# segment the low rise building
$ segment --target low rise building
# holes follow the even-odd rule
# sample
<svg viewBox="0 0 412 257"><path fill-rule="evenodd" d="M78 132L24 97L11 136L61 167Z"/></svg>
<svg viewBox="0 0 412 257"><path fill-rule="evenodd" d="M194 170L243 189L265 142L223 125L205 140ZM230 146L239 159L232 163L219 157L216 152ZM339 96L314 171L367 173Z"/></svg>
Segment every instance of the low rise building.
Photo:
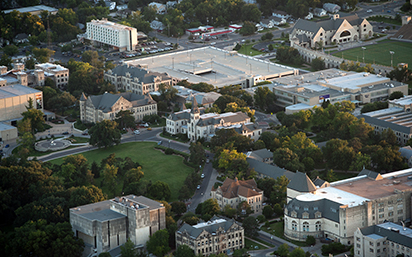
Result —
<svg viewBox="0 0 412 257"><path fill-rule="evenodd" d="M96 123L105 120L116 120L116 114L121 111L127 110L131 111L136 121L142 120L144 116L149 115L157 114L157 104L149 94L145 95L140 95L128 92L115 95L107 92L102 95L99 95L86 97L84 93L82 95L79 102L80 106L80 118L82 122L91 123Z"/></svg>
<svg viewBox="0 0 412 257"><path fill-rule="evenodd" d="M40 16L43 11L46 11L50 13L48 14L56 15L58 11L58 9L51 7L43 5L35 5L37 6L32 6L19 8L15 9L4 10L5 15L14 11L17 11L21 13L29 13L32 15L36 15Z"/></svg>
<svg viewBox="0 0 412 257"><path fill-rule="evenodd" d="M401 225L390 222L386 222L381 224L371 226L363 228L358 228L355 232L354 236L356 240L354 243L354 257L372 257L401 256L410 257L412 254L412 229Z"/></svg>
<svg viewBox="0 0 412 257"><path fill-rule="evenodd" d="M176 94L178 97L177 101L183 106L186 103L191 103L193 102L193 98L196 98L198 104L206 108L208 108L212 107L214 103L214 102L222 95L216 92L201 92L187 88L182 86L176 86L178 85L174 86L173 87L179 92Z"/></svg>
<svg viewBox="0 0 412 257"><path fill-rule="evenodd" d="M236 178L234 179L226 178L223 184L216 189L212 188L211 194L212 198L217 200L219 207L223 210L228 204L231 208L236 209L240 203L244 202L248 203L252 210L256 214L262 214L263 205L263 191L258 188L256 183L254 179L247 180L241 181Z"/></svg>
<svg viewBox="0 0 412 257"><path fill-rule="evenodd" d="M357 243L354 234L358 228L363 228L383 223L387 221L398 223L410 221L411 217L411 195L412 191L411 182L412 169L403 170L389 173L381 174L364 169L357 177L329 183L324 182L316 185L306 176L292 177L287 189L288 202L284 209L285 236L294 240L304 241L308 235L317 238L328 238L334 241L349 245Z"/></svg>
<svg viewBox="0 0 412 257"><path fill-rule="evenodd" d="M121 51L130 51L135 50L137 43L138 45L137 31L135 28L123 25L109 21L105 18L101 20L92 20L89 22L87 22L87 27L86 31L87 39L98 45L107 45L113 47L113 49Z"/></svg>
<svg viewBox="0 0 412 257"><path fill-rule="evenodd" d="M262 179L267 178L271 178L276 179L282 176L285 176L289 179L291 179L295 173L279 167L278 166L269 164L261 161L254 158L247 157L246 161L249 163L249 167L257 172L257 178Z"/></svg>
<svg viewBox="0 0 412 257"><path fill-rule="evenodd" d="M328 12L332 13L336 13L340 11L341 7L339 5L331 3L326 3L323 5L323 9L324 9Z"/></svg>
<svg viewBox="0 0 412 257"><path fill-rule="evenodd" d="M211 254L219 254L221 253L232 254L235 250L245 248L244 234L244 230L242 226L232 219L228 219L223 217L218 217L214 216L210 221L206 222L202 221L196 225L192 226L186 223L176 231L176 249L181 245L187 245L193 250L196 255L200 254L208 257Z"/></svg>
<svg viewBox="0 0 412 257"><path fill-rule="evenodd" d="M410 146L399 147L399 151L401 154L401 156L405 158L406 162L410 168L411 166L412 168L412 147Z"/></svg>
<svg viewBox="0 0 412 257"><path fill-rule="evenodd" d="M148 93L158 91L160 84L172 85L173 83L172 78L166 73L153 72L143 68L143 67L124 64L125 65L120 65L111 70L108 70L104 75L104 79L110 82L116 86L116 90L123 90L134 93L140 95L144 95Z"/></svg>
<svg viewBox="0 0 412 257"><path fill-rule="evenodd" d="M273 152L272 152L268 149L262 149L258 150L252 151L246 153L247 158L251 158L268 164L273 164Z"/></svg>
<svg viewBox="0 0 412 257"><path fill-rule="evenodd" d="M71 208L69 213L71 226L75 236L82 239L85 244L83 256L88 256L93 252L97 255L103 252L108 252L124 244L129 238L133 244L139 247L143 247L152 235L157 231L166 228L165 207L161 203L142 196L129 195L120 198L116 198L96 203Z"/></svg>
<svg viewBox="0 0 412 257"><path fill-rule="evenodd" d="M36 83L40 83L37 85L44 85L44 78L47 77L51 78L55 83L55 84L58 88L62 89L66 88L69 80L69 69L57 64L47 63L43 63L41 64L37 64L35 65L35 69L33 72L34 78L34 82Z"/></svg>

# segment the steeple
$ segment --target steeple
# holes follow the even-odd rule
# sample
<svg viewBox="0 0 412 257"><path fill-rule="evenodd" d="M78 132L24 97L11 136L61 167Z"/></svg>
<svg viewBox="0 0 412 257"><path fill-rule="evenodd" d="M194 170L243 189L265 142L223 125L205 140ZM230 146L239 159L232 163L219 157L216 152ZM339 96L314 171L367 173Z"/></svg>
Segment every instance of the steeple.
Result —
<svg viewBox="0 0 412 257"><path fill-rule="evenodd" d="M198 106L197 100L196 99L194 95L193 97L192 106L191 110L191 114L199 114L200 112Z"/></svg>
<svg viewBox="0 0 412 257"><path fill-rule="evenodd" d="M86 101L87 99L87 98L84 93L83 91L82 94L80 98L80 101Z"/></svg>

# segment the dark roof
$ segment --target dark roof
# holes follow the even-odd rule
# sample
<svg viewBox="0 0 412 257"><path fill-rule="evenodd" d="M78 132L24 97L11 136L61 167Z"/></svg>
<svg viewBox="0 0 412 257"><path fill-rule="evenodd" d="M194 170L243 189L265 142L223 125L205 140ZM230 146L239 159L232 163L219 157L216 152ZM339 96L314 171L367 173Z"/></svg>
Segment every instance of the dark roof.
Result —
<svg viewBox="0 0 412 257"><path fill-rule="evenodd" d="M199 110L198 104L196 98L197 97L193 97L192 105L191 109L191 113L194 114L198 114L200 113Z"/></svg>
<svg viewBox="0 0 412 257"><path fill-rule="evenodd" d="M260 149L258 150L252 151L248 153L248 157L251 158L259 158L263 159L268 158L273 158L273 153L268 149Z"/></svg>
<svg viewBox="0 0 412 257"><path fill-rule="evenodd" d="M176 121L177 120L186 119L190 119L190 114L189 110L185 110L187 109L184 110L179 112L173 113L172 112L168 118L169 119Z"/></svg>
<svg viewBox="0 0 412 257"><path fill-rule="evenodd" d="M357 118L364 118L366 123L376 125L383 127L389 128L395 131L407 134L412 134L412 127L409 127L403 126L399 124L394 123L383 120L373 117L372 117L368 115L362 114Z"/></svg>
<svg viewBox="0 0 412 257"><path fill-rule="evenodd" d="M258 188L256 183L254 179L246 180L241 180L239 181L236 177L234 180L229 178L226 178L222 186L219 187L222 192L223 197L230 199L230 198L234 198L240 196L246 197L247 198L253 196L259 195L263 191Z"/></svg>
<svg viewBox="0 0 412 257"><path fill-rule="evenodd" d="M20 33L16 35L15 38L15 39L20 40L28 38L28 35L25 33Z"/></svg>
<svg viewBox="0 0 412 257"><path fill-rule="evenodd" d="M301 35L296 35L297 39L298 37L299 43L308 42L309 42L309 40L307 36L305 35L307 34L299 34Z"/></svg>
<svg viewBox="0 0 412 257"><path fill-rule="evenodd" d="M335 19L331 19L316 21L311 21L303 19L298 19L298 20L295 24L293 30L296 29L300 29L305 31L309 31L315 33L322 27L325 31L336 30L341 26L344 21L345 20L346 20L353 26L361 24L364 19L360 18L355 14L356 15L343 16L334 20ZM302 41L305 42L307 41Z"/></svg>
<svg viewBox="0 0 412 257"><path fill-rule="evenodd" d="M112 69L113 74L117 74L119 76L126 76L126 73L130 73L131 78L138 78L139 82L147 84L149 83L153 83L155 78L157 77L161 77L161 81L171 79L171 78L167 73L163 73L148 71L142 68L137 67L135 66L129 65L123 64L125 65L120 65Z"/></svg>
<svg viewBox="0 0 412 257"><path fill-rule="evenodd" d="M225 231L228 231L235 223L238 224L232 219L226 219L228 218L214 216L210 221L210 223L198 228L197 228L186 223L184 223L182 227L176 232L179 233L188 233L191 237L196 238L198 238L200 234L204 231L206 231L211 234L211 233L215 233L217 231L221 228ZM226 220L223 222L213 222L218 220L220 220L218 219ZM199 223L196 225L195 226L199 226Z"/></svg>
<svg viewBox="0 0 412 257"><path fill-rule="evenodd" d="M380 173L375 172L364 168L357 176L367 175L367 177L373 179L373 180L377 180L382 179L382 175L381 177Z"/></svg>
<svg viewBox="0 0 412 257"><path fill-rule="evenodd" d="M91 101L95 108L103 111L104 112L108 112L112 111L112 106L122 97L130 102L131 102L133 107L143 106L149 104L155 104L156 102L152 99L150 95L140 95L133 93L129 92L117 94L112 94L107 92L102 95L93 96L89 96L90 101Z"/></svg>
<svg viewBox="0 0 412 257"><path fill-rule="evenodd" d="M298 218L302 218L304 212L309 214L309 219L315 219L315 212L321 212L322 217L330 220L335 222L339 222L339 209L341 204L337 203L325 198L313 201L301 201L294 197L285 207L288 211L288 215L290 216L292 211L296 212Z"/></svg>
<svg viewBox="0 0 412 257"><path fill-rule="evenodd" d="M412 23L408 23L410 24L406 24L401 27L392 38L394 38L406 40L412 40Z"/></svg>
<svg viewBox="0 0 412 257"><path fill-rule="evenodd" d="M287 187L296 191L301 192L311 192L316 191L316 187L314 184L306 174L307 173L304 173L297 171L291 179Z"/></svg>
<svg viewBox="0 0 412 257"><path fill-rule="evenodd" d="M363 235L368 236L366 235L376 234L380 236L385 237L390 241L407 247L412 248L412 229L408 228L403 229L403 227L397 224L391 222L387 222L382 224L370 226L369 227L361 228L360 230Z"/></svg>
<svg viewBox="0 0 412 257"><path fill-rule="evenodd" d="M81 95L80 101L86 101L87 99L87 98L84 93L83 91Z"/></svg>
<svg viewBox="0 0 412 257"><path fill-rule="evenodd" d="M321 179L317 176L315 180L314 179L313 183L315 186L320 188L321 187L326 183L328 183L328 182L322 179Z"/></svg>
<svg viewBox="0 0 412 257"><path fill-rule="evenodd" d="M412 148L410 146L407 146L399 148L399 152L400 152L402 157L406 158L408 161L412 156Z"/></svg>
<svg viewBox="0 0 412 257"><path fill-rule="evenodd" d="M259 173L275 179L284 175L290 180L295 174L295 173L279 167L265 163L262 162L251 158L246 159L249 164L250 168L252 168L257 172Z"/></svg>

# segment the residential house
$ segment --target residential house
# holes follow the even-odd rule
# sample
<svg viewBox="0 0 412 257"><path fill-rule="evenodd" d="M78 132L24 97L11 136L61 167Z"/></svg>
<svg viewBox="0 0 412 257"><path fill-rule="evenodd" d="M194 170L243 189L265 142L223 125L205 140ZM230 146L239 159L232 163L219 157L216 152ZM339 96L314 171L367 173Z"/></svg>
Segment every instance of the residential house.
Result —
<svg viewBox="0 0 412 257"><path fill-rule="evenodd" d="M327 12L332 13L336 13L340 11L341 7L338 5L331 3L325 3L323 6L323 10L324 8Z"/></svg>
<svg viewBox="0 0 412 257"><path fill-rule="evenodd" d="M268 164L273 164L273 152L272 152L268 149L258 149L260 150L251 151L246 153L247 158L251 158Z"/></svg>
<svg viewBox="0 0 412 257"><path fill-rule="evenodd" d="M327 11L325 9L321 8L315 8L313 11L314 16L321 17L326 15L327 13Z"/></svg>
<svg viewBox="0 0 412 257"><path fill-rule="evenodd" d="M289 15L285 12L280 10L276 10L272 13L272 17L273 16L280 18L288 19L291 16Z"/></svg>
<svg viewBox="0 0 412 257"><path fill-rule="evenodd" d="M310 20L313 18L313 13L311 12L309 12L307 16L303 17L305 18L303 19Z"/></svg>
<svg viewBox="0 0 412 257"><path fill-rule="evenodd" d="M166 12L166 5L160 3L154 2L152 2L148 4L148 6L154 8L156 10L157 14L165 14Z"/></svg>

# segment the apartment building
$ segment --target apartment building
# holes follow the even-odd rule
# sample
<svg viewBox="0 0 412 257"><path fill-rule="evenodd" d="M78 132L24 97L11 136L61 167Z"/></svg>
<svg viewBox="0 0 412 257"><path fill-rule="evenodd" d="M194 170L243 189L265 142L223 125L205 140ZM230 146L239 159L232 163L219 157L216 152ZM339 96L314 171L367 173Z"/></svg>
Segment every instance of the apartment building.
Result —
<svg viewBox="0 0 412 257"><path fill-rule="evenodd" d="M236 209L241 202L247 202L255 214L262 214L263 205L262 207L263 199L263 191L258 188L256 183L254 179L247 180L241 181L236 178L234 179L226 178L223 184L216 189L212 188L211 194L212 198L216 199L221 209L225 208L228 204L231 208Z"/></svg>
<svg viewBox="0 0 412 257"><path fill-rule="evenodd" d="M80 107L80 118L82 122L91 123L96 123L105 120L115 120L117 113L123 110L130 110L136 121L142 120L144 116L148 115L157 114L157 104L149 94L145 95L140 95L128 92L115 95L107 92L102 95L92 96L86 97L84 93L82 95L79 101Z"/></svg>
<svg viewBox="0 0 412 257"><path fill-rule="evenodd" d="M35 69L32 74L34 77L32 80L33 83L38 83L38 85L44 85L44 78L47 77L51 78L55 83L55 84L58 88L62 89L66 88L69 80L69 69L57 64L49 63L43 63L41 64L37 64L35 65Z"/></svg>
<svg viewBox="0 0 412 257"><path fill-rule="evenodd" d="M292 177L287 189L288 202L284 210L285 236L293 240L304 241L308 235L318 238L328 238L334 241L349 245L354 243L354 234L357 229L384 223L388 221L398 223L410 221L411 215L412 169L408 169L384 174L373 172L365 169L356 177L330 183L324 182L315 184L308 179ZM301 192L302 185L309 186L306 193Z"/></svg>
<svg viewBox="0 0 412 257"><path fill-rule="evenodd" d="M116 90L122 90L134 93L140 95L144 95L148 93L158 91L160 84L172 85L172 78L166 73L153 72L143 68L139 66L135 66L127 64L123 64L125 65L120 65L111 70L108 70L104 75L104 79L110 82L116 86Z"/></svg>
<svg viewBox="0 0 412 257"><path fill-rule="evenodd" d="M93 42L98 45L107 45L117 50L122 51L130 51L135 50L138 40L137 30L135 28L115 23L104 18L101 20L92 20L89 22L87 22L87 26L86 33L87 39Z"/></svg>
<svg viewBox="0 0 412 257"><path fill-rule="evenodd" d="M229 255L233 253L235 250L244 248L244 229L240 224L232 219L228 219L224 217L220 217L214 216L209 222L201 222L196 225L192 226L186 223L176 231L176 249L181 245L187 245L193 250L196 255L201 254L208 257L211 254L216 254L225 253Z"/></svg>
<svg viewBox="0 0 412 257"><path fill-rule="evenodd" d="M88 256L92 253L98 255L102 252L108 252L124 244L129 238L137 247L143 247L152 235L157 231L166 228L166 224L165 207L161 203L142 196L129 195L95 203L71 208L69 213L71 226L75 236L82 239L85 244L83 256Z"/></svg>

